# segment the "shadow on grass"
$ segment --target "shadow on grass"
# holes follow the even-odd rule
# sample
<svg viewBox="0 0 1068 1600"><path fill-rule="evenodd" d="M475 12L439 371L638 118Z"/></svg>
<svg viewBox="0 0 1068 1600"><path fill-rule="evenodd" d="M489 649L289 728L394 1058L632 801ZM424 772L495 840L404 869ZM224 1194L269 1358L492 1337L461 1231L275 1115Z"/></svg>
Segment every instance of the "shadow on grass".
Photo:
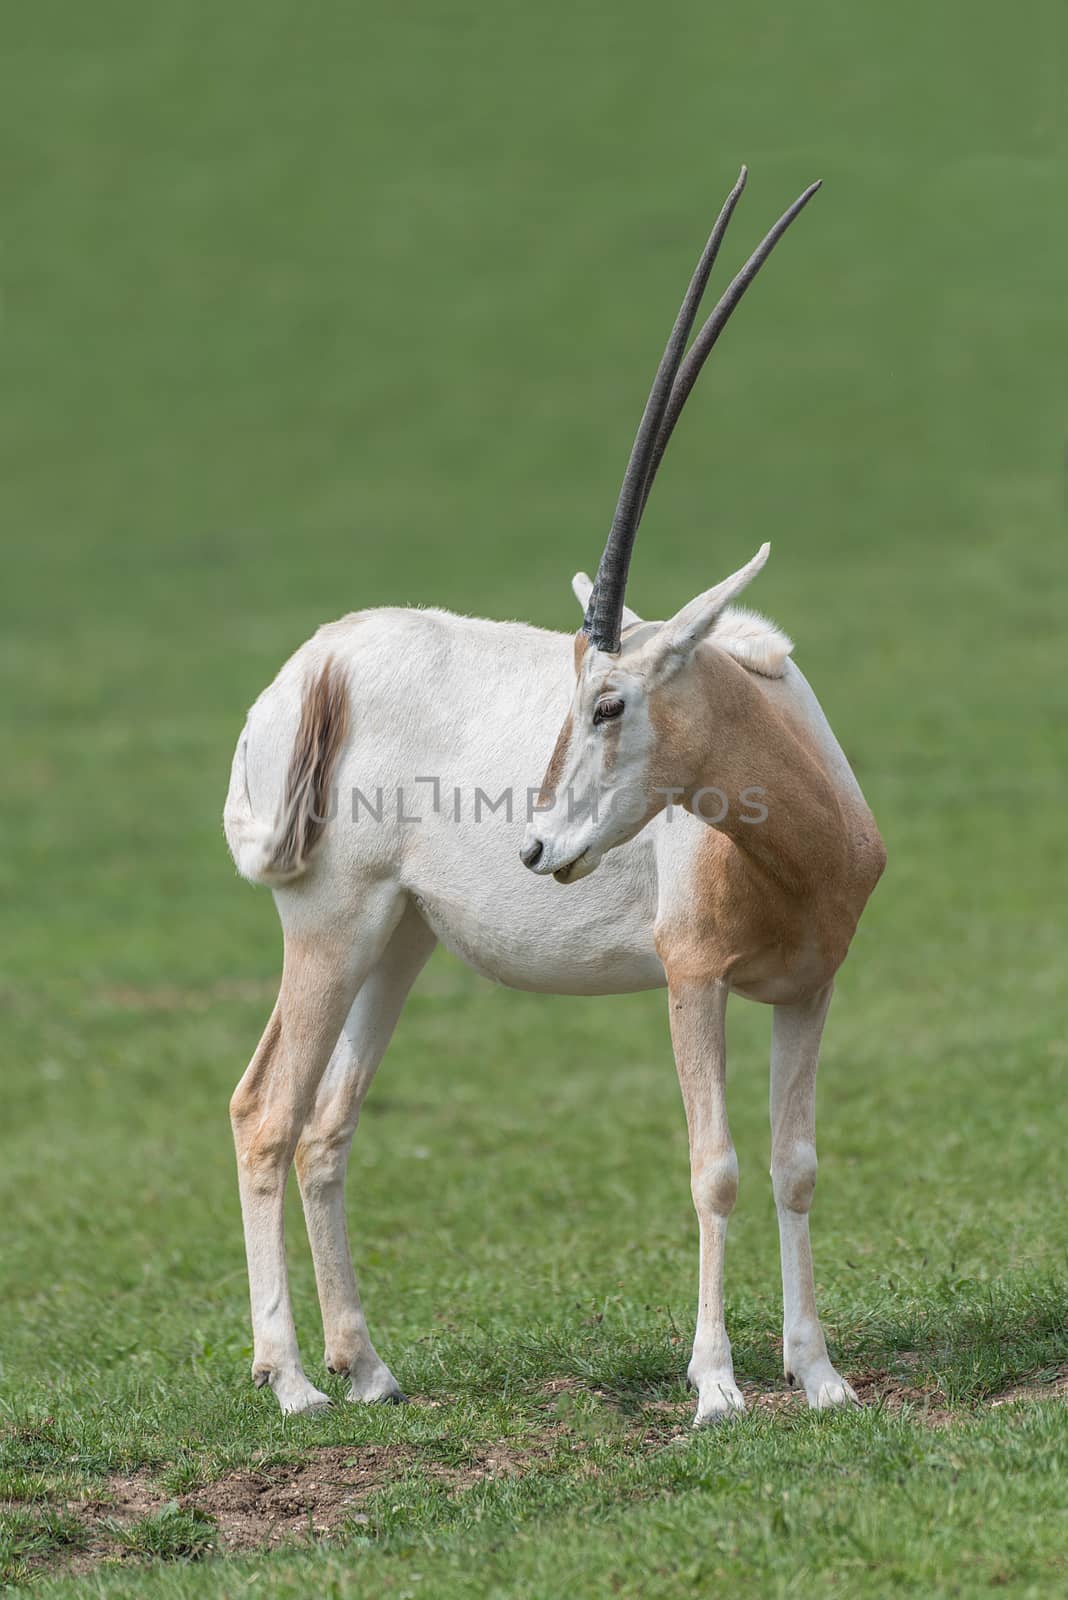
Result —
<svg viewBox="0 0 1068 1600"><path fill-rule="evenodd" d="M843 1331L839 1346L850 1364L884 1363L909 1369L917 1381L936 1385L951 1407L979 1404L1063 1361L1068 1313L1068 1277L1049 1275L1016 1277L993 1281L943 1278L919 1294L888 1298L876 1316L858 1322Z"/></svg>
<svg viewBox="0 0 1068 1600"><path fill-rule="evenodd" d="M937 1397L950 1408L980 1404L1037 1375L1055 1369L1065 1356L1064 1330L1068 1323L1068 1278L1049 1274L986 1282L967 1278L943 1279L904 1294L889 1293L876 1307L831 1308L825 1320L832 1357L857 1385L878 1380ZM511 1398L517 1402L579 1388L604 1399L626 1415L656 1403L682 1404L686 1398L685 1370L689 1356L689 1336L665 1317L663 1324L629 1331L608 1318L518 1333L483 1332L474 1338L453 1333L432 1341L433 1371L411 1373L413 1391L433 1396L440 1388L471 1400ZM736 1307L728 1315L736 1372L742 1385L784 1393L781 1338L772 1328L767 1304L753 1302Z"/></svg>

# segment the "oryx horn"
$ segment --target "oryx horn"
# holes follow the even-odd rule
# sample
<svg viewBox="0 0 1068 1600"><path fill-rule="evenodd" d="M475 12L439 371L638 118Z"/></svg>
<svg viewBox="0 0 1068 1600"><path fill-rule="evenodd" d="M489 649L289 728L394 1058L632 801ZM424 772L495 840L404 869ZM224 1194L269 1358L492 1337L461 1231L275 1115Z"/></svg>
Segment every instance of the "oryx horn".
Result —
<svg viewBox="0 0 1068 1600"><path fill-rule="evenodd" d="M653 381L622 484L612 525L586 609L583 630L597 649L615 654L620 648L621 618L628 572L635 537L651 485L672 432L702 366L742 296L779 239L820 186L819 180L808 187L781 217L729 285L683 359L688 336L726 229L748 177L744 165L722 208L692 278Z"/></svg>

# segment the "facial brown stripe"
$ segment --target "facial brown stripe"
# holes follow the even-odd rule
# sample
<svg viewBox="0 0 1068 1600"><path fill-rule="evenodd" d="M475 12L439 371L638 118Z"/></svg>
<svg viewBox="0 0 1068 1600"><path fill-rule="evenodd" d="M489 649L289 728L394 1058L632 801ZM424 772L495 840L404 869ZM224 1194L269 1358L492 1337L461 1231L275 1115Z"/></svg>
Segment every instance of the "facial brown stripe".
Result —
<svg viewBox="0 0 1068 1600"><path fill-rule="evenodd" d="M548 806L553 802L558 784L562 775L571 741L573 728L572 715L568 712L559 734L543 779L537 802L539 806Z"/></svg>

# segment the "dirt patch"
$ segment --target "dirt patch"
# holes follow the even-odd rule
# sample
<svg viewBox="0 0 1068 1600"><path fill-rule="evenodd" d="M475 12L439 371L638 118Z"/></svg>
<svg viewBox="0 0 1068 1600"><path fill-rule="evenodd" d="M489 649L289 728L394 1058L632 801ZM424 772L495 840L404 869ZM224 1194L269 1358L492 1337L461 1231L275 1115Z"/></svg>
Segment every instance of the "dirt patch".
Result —
<svg viewBox="0 0 1068 1600"><path fill-rule="evenodd" d="M488 1479L520 1476L549 1459L561 1444L567 1447L566 1429L554 1423L535 1435L471 1448L455 1460L446 1459L442 1447L402 1442L367 1446L331 1446L309 1451L300 1462L239 1469L184 1494L169 1497L147 1470L111 1476L100 1490L50 1505L78 1520L84 1535L77 1548L30 1556L28 1569L83 1575L102 1562L168 1554L158 1541L198 1535L198 1553L213 1550L226 1554L275 1548L286 1543L316 1541L369 1522L362 1505L376 1492L411 1475L459 1494Z"/></svg>
<svg viewBox="0 0 1068 1600"><path fill-rule="evenodd" d="M100 1562L121 1557L124 1553L116 1528L124 1529L161 1511L169 1500L153 1482L146 1469L132 1474L115 1474L109 1477L105 1488L80 1499L72 1499L63 1503L63 1510L75 1516L84 1530L85 1542L75 1549L61 1553L52 1552L30 1563L32 1569L43 1569L79 1577L93 1570Z"/></svg>
<svg viewBox="0 0 1068 1600"><path fill-rule="evenodd" d="M178 1496L168 1496L148 1470L110 1476L105 1486L78 1499L53 1492L33 1499L34 1505L72 1518L81 1530L75 1545L27 1554L26 1570L85 1575L102 1562L208 1553L234 1554L339 1536L369 1523L367 1504L374 1494L409 1477L459 1495L490 1479L525 1476L564 1451L586 1460L590 1472L597 1472L595 1441L625 1438L630 1452L651 1454L691 1436L694 1397L667 1398L638 1391L611 1391L573 1376L548 1379L541 1388L549 1416L534 1433L464 1449L447 1440L324 1447L307 1451L299 1462L242 1468ZM906 1352L894 1366L852 1376L861 1404L898 1412L908 1408L911 1420L938 1429L953 1420L943 1393L936 1385L917 1382L916 1363ZM1068 1399L1068 1364L1044 1371L986 1401L988 1407ZM750 1412L780 1414L806 1409L803 1390L741 1384ZM2 1502L0 1510L18 1511L22 1503Z"/></svg>
<svg viewBox="0 0 1068 1600"><path fill-rule="evenodd" d="M69 1509L77 1511L94 1520L113 1518L122 1524L151 1514L167 1500L153 1484L148 1472L143 1470L131 1475L116 1474L108 1478L106 1491L100 1495L70 1504Z"/></svg>
<svg viewBox="0 0 1068 1600"><path fill-rule="evenodd" d="M1015 1385L990 1399L989 1403L993 1408L1018 1403L1030 1403L1053 1400L1068 1401L1068 1363L1036 1375L1026 1382Z"/></svg>
<svg viewBox="0 0 1068 1600"><path fill-rule="evenodd" d="M925 1385L904 1381L886 1368L859 1375L852 1382L861 1404L877 1406L887 1411L896 1412L910 1407L913 1418L932 1427L945 1427L953 1420L945 1395L936 1384Z"/></svg>
<svg viewBox="0 0 1068 1600"><path fill-rule="evenodd" d="M418 1445L403 1443L362 1447L324 1447L299 1464L238 1471L178 1498L180 1507L209 1514L218 1526L220 1546L230 1551L272 1547L295 1539L328 1536L347 1523L368 1522L359 1507L377 1490L398 1481L410 1472L459 1493L487 1479L521 1475L551 1452L548 1440L521 1443L506 1441L473 1451L460 1464L436 1460Z"/></svg>

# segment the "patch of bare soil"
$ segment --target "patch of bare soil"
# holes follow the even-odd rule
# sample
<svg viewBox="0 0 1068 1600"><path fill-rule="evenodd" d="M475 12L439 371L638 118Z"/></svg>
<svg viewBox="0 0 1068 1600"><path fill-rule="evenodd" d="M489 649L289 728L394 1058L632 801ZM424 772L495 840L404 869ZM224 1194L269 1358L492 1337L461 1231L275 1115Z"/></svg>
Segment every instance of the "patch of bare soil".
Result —
<svg viewBox="0 0 1068 1600"><path fill-rule="evenodd" d="M167 1502L167 1498L153 1484L149 1473L143 1469L133 1474L114 1474L108 1478L106 1490L98 1496L70 1503L68 1509L80 1514L94 1524L111 1519L123 1525L152 1514Z"/></svg>
<svg viewBox="0 0 1068 1600"><path fill-rule="evenodd" d="M227 1554L274 1548L285 1543L316 1540L369 1520L360 1507L377 1490L399 1481L411 1471L458 1494L487 1479L521 1475L550 1456L564 1430L555 1424L536 1435L471 1449L459 1463L438 1459L424 1446L402 1442L382 1445L326 1447L311 1451L298 1463L241 1469L177 1497L168 1496L146 1471L111 1476L102 1492L63 1506L81 1521L88 1537L84 1548L64 1558L63 1569L75 1575L84 1574L105 1559L134 1558L123 1544L122 1532L171 1508L210 1519L212 1548Z"/></svg>
<svg viewBox="0 0 1068 1600"><path fill-rule="evenodd" d="M1068 1363L1038 1375L1027 1382L1015 1385L992 1398L989 1403L993 1408L1011 1404L1053 1400L1068 1401Z"/></svg>
<svg viewBox="0 0 1068 1600"><path fill-rule="evenodd" d="M458 1493L488 1478L520 1475L548 1453L548 1442L526 1441L522 1444L504 1441L472 1452L461 1465L428 1458L426 1450L414 1444L398 1443L361 1447L324 1447L299 1464L238 1471L179 1498L180 1507L209 1514L218 1525L220 1544L228 1551L270 1547L297 1538L315 1538L330 1534L347 1522L367 1522L358 1508L374 1492L413 1471Z"/></svg>
<svg viewBox="0 0 1068 1600"><path fill-rule="evenodd" d="M133 1474L115 1474L108 1477L106 1489L102 1493L66 1503L62 1508L75 1515L82 1524L88 1536L85 1547L69 1554L59 1564L60 1570L75 1575L82 1575L91 1570L100 1562L120 1553L113 1526L126 1527L159 1511L169 1501L153 1483L147 1471L141 1470ZM54 1557L41 1560L40 1566L53 1566Z"/></svg>
<svg viewBox="0 0 1068 1600"><path fill-rule="evenodd" d="M947 1426L953 1418L944 1394L937 1385L925 1385L907 1382L887 1369L880 1369L854 1377L853 1385L861 1404L877 1406L892 1412L899 1411L907 1407L911 1408L913 1418L933 1427Z"/></svg>
<svg viewBox="0 0 1068 1600"><path fill-rule="evenodd" d="M492 1478L520 1477L549 1460L562 1448L583 1456L606 1428L628 1436L636 1452L654 1452L690 1435L693 1401L613 1392L570 1376L549 1379L541 1389L554 1414L537 1433L472 1448L459 1460L444 1460L434 1447L407 1442L362 1446L332 1446L311 1450L297 1463L239 1469L177 1497L167 1496L146 1470L111 1476L100 1494L51 1505L75 1515L88 1535L85 1547L57 1560L55 1555L33 1560L32 1567L85 1575L103 1560L138 1559L121 1537L124 1530L173 1508L209 1520L211 1547L225 1554L274 1548L287 1543L319 1540L369 1521L362 1507L373 1494L413 1473L456 1494ZM923 1385L900 1374L917 1364L905 1352L897 1362L898 1372L878 1368L852 1377L861 1404L899 1411L909 1406L912 1418L930 1427L945 1427L952 1419L944 1395L935 1385ZM1049 1400L1068 1401L1067 1363L1008 1389L986 1402L992 1407ZM750 1412L782 1413L805 1408L803 1391L741 1384ZM582 1401L597 1400L592 1414Z"/></svg>

